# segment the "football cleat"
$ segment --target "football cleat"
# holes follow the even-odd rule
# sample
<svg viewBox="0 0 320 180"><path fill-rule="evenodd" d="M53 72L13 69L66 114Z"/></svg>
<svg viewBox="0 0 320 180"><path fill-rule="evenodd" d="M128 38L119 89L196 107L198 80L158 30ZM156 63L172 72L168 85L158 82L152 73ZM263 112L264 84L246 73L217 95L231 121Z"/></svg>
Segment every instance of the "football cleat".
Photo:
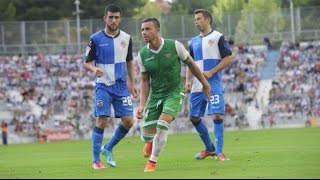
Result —
<svg viewBox="0 0 320 180"><path fill-rule="evenodd" d="M204 159L209 156L215 156L215 151L211 152L210 151L202 150L201 152L195 155L195 159L200 160Z"/></svg>
<svg viewBox="0 0 320 180"><path fill-rule="evenodd" d="M154 172L156 168L156 163L154 162L148 161L144 170L144 172Z"/></svg>
<svg viewBox="0 0 320 180"><path fill-rule="evenodd" d="M150 156L152 152L152 142L147 142L149 143L145 143L143 150L143 156L146 158L150 157Z"/></svg>
<svg viewBox="0 0 320 180"><path fill-rule="evenodd" d="M223 153L219 153L221 154L217 155L216 160L220 161L224 161L231 160Z"/></svg>
<svg viewBox="0 0 320 180"><path fill-rule="evenodd" d="M116 163L113 156L113 153L107 150L103 147L101 147L101 152L106 158L107 164L111 167L116 167Z"/></svg>
<svg viewBox="0 0 320 180"><path fill-rule="evenodd" d="M96 161L96 162L92 164L92 169L95 170L102 170L107 168L99 161Z"/></svg>

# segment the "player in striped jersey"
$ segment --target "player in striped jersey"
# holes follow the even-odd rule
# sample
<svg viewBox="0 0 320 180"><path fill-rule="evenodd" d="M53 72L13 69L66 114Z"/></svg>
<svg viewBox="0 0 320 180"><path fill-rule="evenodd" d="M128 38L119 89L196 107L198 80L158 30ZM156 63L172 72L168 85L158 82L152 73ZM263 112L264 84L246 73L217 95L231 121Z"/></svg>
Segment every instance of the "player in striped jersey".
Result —
<svg viewBox="0 0 320 180"><path fill-rule="evenodd" d="M232 62L231 57L232 52L231 51L228 43L222 34L211 27L212 23L212 16L209 11L202 9L198 9L194 11L195 25L201 34L192 38L190 45L190 55L194 58L195 62L209 82L211 87L211 98L207 100L207 96L201 92L202 86L200 82L196 79L192 80L192 76L187 67L186 74L186 87L188 91L191 91L189 103L190 107L189 114L190 120L199 134L199 135L206 148L195 156L196 159L203 159L209 156L216 156L217 160L222 161L229 160L223 152L224 136L224 129L223 116L225 112L224 93L224 89L221 78L222 72L221 70L227 67ZM206 126L200 117L203 117L207 107L207 113L213 118L213 127L216 146L212 142Z"/></svg>
<svg viewBox="0 0 320 180"><path fill-rule="evenodd" d="M94 109L94 114L96 118L96 124L92 132L92 168L99 170L105 168L100 159L100 152L107 158L107 164L111 167L115 167L116 165L113 155L113 148L120 140L124 138L132 126L133 124L133 108L130 96L130 92L137 98L137 91L134 85L134 71L132 49L132 43L131 36L118 28L121 21L121 8L118 6L113 4L106 7L104 17L106 25L105 29L97 32L91 36L86 50L84 67L95 74L96 78ZM107 119L111 114L111 103L114 108L114 113L116 118L121 118L122 122L117 128L106 145L102 146L104 131L107 124ZM127 83L127 74L129 78L128 86Z"/></svg>

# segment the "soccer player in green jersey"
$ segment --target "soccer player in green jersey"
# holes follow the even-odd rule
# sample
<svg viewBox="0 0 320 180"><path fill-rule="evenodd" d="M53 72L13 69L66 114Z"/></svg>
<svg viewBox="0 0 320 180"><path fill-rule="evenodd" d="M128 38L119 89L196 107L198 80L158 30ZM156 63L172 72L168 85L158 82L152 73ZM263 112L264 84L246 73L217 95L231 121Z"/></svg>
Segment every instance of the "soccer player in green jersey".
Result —
<svg viewBox="0 0 320 180"><path fill-rule="evenodd" d="M141 139L145 142L144 151L144 157L149 158L149 160L144 170L146 172L155 171L156 163L166 143L170 124L176 117L181 110L182 103L184 98L184 91L182 79L180 74L181 70L181 61L186 64L192 73L201 83L203 87L203 92L210 98L210 88L209 84L189 53L181 43L175 40L167 39L162 38L160 34L160 24L157 18L149 17L142 21L141 30L144 40L147 44L138 53L138 62L141 73L140 96L140 103L136 115L138 119L144 119L142 127Z"/></svg>

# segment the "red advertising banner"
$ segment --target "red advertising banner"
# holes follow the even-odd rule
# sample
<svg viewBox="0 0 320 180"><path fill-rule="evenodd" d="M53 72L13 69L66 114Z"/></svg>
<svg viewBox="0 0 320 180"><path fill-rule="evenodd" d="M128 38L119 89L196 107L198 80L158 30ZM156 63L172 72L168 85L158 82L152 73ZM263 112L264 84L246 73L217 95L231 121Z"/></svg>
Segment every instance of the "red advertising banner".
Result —
<svg viewBox="0 0 320 180"><path fill-rule="evenodd" d="M70 130L45 130L43 133L45 136L47 142L58 141L67 141L72 139L72 135Z"/></svg>

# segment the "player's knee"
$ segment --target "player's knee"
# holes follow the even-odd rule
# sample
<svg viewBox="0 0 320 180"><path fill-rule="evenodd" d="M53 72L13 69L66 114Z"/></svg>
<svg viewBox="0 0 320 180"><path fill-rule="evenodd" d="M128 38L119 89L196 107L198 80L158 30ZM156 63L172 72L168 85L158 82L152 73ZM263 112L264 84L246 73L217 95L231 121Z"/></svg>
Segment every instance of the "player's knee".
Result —
<svg viewBox="0 0 320 180"><path fill-rule="evenodd" d="M223 119L223 115L221 114L215 114L212 116L213 120L218 120Z"/></svg>
<svg viewBox="0 0 320 180"><path fill-rule="evenodd" d="M155 135L156 134L152 134L142 133L141 136L141 140L145 142L145 143L152 142Z"/></svg>
<svg viewBox="0 0 320 180"><path fill-rule="evenodd" d="M96 121L96 126L100 128L105 128L107 125L107 121L108 117L106 116L101 116L97 118Z"/></svg>
<svg viewBox="0 0 320 180"><path fill-rule="evenodd" d="M133 125L133 122L124 122L123 125L125 128L129 130Z"/></svg>
<svg viewBox="0 0 320 180"><path fill-rule="evenodd" d="M189 119L194 126L198 125L201 121L202 120L198 117L190 117L190 119Z"/></svg>
<svg viewBox="0 0 320 180"><path fill-rule="evenodd" d="M122 120L122 122L123 126L127 129L130 129L133 125L133 119L130 119L129 118Z"/></svg>
<svg viewBox="0 0 320 180"><path fill-rule="evenodd" d="M170 126L170 124L163 120L159 120L157 124L157 132L159 130L163 130L168 131Z"/></svg>

